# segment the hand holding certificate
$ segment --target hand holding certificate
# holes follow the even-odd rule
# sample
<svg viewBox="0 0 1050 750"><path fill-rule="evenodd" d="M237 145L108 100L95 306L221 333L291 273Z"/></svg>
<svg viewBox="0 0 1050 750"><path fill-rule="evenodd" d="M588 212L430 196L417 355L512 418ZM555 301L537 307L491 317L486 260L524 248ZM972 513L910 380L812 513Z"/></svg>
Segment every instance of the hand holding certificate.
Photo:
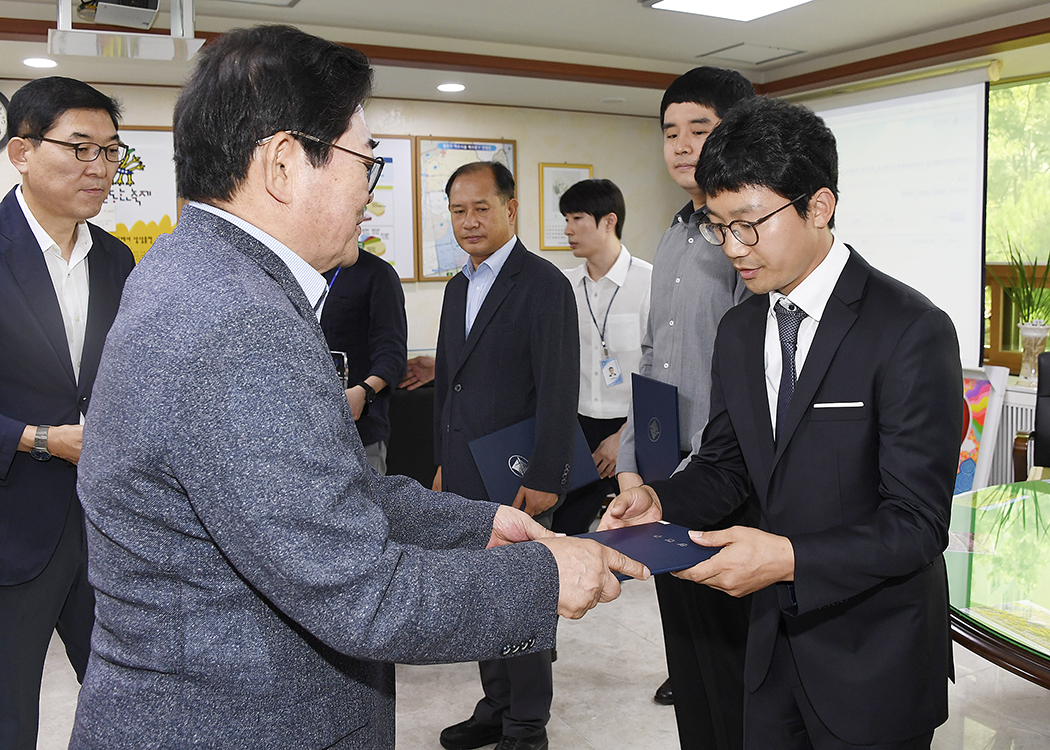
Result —
<svg viewBox="0 0 1050 750"><path fill-rule="evenodd" d="M675 572L689 569L712 557L720 550L716 547L700 546L691 540L689 529L662 521L658 521L578 535L576 538L589 538L621 552L628 557L643 564L653 573Z"/></svg>

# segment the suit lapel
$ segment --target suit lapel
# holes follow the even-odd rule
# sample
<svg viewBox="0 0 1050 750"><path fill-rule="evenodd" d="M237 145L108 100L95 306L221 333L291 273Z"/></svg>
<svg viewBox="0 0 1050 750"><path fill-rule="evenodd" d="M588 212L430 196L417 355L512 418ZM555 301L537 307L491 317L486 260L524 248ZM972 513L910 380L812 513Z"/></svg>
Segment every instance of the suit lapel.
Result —
<svg viewBox="0 0 1050 750"><path fill-rule="evenodd" d="M56 293L43 255L14 194L16 188L10 191L0 206L0 226L7 235L6 240L0 251L15 281L23 292L28 308L40 326L44 336L71 382L75 384L75 378L69 353L69 346Z"/></svg>
<svg viewBox="0 0 1050 750"><path fill-rule="evenodd" d="M114 287L114 279L118 278L118 271L115 265L116 259L110 248L100 240L101 231L89 226L92 236L92 247L88 255L89 285L88 310L78 386L79 392L89 390L95 379L109 325L114 319L119 304L121 287Z"/></svg>
<svg viewBox="0 0 1050 750"><path fill-rule="evenodd" d="M466 339L462 352L457 364L457 371L468 358L479 340L484 330L516 283L516 277L520 270L524 260L525 249L519 240L515 245L494 282L485 299L471 328L470 334ZM464 313L460 318L464 323L465 329L465 294L463 294Z"/></svg>
<svg viewBox="0 0 1050 750"><path fill-rule="evenodd" d="M777 439L774 466L783 454L802 418L812 403L842 341L858 317L854 306L861 298L871 268L850 248L850 258L845 266L825 309L795 388L785 421L783 433Z"/></svg>

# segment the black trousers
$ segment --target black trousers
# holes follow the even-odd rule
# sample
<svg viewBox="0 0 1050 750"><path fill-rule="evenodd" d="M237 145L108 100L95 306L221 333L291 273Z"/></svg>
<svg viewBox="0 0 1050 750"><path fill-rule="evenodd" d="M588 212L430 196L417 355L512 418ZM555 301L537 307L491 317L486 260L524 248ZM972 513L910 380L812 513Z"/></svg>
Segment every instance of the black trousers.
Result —
<svg viewBox="0 0 1050 750"><path fill-rule="evenodd" d="M60 540L51 560L42 572L33 580L13 586L0 586L0 750L35 750L37 742L40 690L43 667L52 633L57 629L79 681L83 681L90 651L90 640L94 619L94 593L87 580L87 549L83 515L79 502L73 498Z"/></svg>
<svg viewBox="0 0 1050 750"><path fill-rule="evenodd" d="M831 733L816 714L807 696L798 674L789 639L782 626L778 633L769 670L761 686L753 693L747 695L745 706L745 749L750 750L764 750L771 747L780 750L847 750L863 748L867 750L929 750L933 737L933 732L896 743L864 745L849 744Z"/></svg>
<svg viewBox="0 0 1050 750"><path fill-rule="evenodd" d="M613 476L592 483L567 494L563 505L556 510L551 529L557 532L573 535L588 532L605 499L610 493L614 495L619 494L617 479ZM578 419L590 450L593 453L604 439L617 432L626 421L626 417L609 419L597 419L578 414Z"/></svg>
<svg viewBox="0 0 1050 750"><path fill-rule="evenodd" d="M744 700L743 673L750 607L750 597L738 599L712 588L666 575L655 576L663 629L668 670L674 697L674 710L682 750L740 750L743 746L743 722Z"/></svg>

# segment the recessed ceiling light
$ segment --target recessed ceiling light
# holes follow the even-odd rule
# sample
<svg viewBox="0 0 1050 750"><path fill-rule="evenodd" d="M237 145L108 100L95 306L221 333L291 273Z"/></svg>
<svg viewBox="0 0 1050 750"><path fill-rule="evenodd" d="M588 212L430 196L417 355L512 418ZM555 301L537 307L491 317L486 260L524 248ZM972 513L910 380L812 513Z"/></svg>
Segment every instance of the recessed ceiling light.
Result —
<svg viewBox="0 0 1050 750"><path fill-rule="evenodd" d="M600 99L600 103L609 104L620 104L625 103L625 99L621 97L609 96L611 97L605 97Z"/></svg>
<svg viewBox="0 0 1050 750"><path fill-rule="evenodd" d="M437 87L439 91L447 93L455 93L465 91L465 85L457 83L444 83Z"/></svg>
<svg viewBox="0 0 1050 750"><path fill-rule="evenodd" d="M656 0L640 0L644 3L656 9L689 13L746 22L806 3L812 0Z"/></svg>
<svg viewBox="0 0 1050 750"><path fill-rule="evenodd" d="M53 60L45 58L28 58L23 60L24 65L35 68L53 68L57 66L57 62Z"/></svg>

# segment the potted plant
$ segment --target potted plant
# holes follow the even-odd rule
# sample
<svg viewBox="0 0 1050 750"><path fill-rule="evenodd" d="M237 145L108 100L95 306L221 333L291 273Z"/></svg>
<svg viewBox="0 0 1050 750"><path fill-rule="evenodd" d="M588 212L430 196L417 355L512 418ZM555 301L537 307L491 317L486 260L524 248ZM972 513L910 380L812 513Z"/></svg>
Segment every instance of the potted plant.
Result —
<svg viewBox="0 0 1050 750"><path fill-rule="evenodd" d="M1019 375L1021 380L1034 382L1037 378L1037 367L1038 355L1045 350L1050 327L1047 323L1050 318L1050 289L1045 288L1050 275L1050 253L1040 276L1037 264L1027 264L1020 248L1013 245L1007 236L1009 265L1017 282L1008 285L996 276L997 280L1017 311L1022 349L1022 362Z"/></svg>

